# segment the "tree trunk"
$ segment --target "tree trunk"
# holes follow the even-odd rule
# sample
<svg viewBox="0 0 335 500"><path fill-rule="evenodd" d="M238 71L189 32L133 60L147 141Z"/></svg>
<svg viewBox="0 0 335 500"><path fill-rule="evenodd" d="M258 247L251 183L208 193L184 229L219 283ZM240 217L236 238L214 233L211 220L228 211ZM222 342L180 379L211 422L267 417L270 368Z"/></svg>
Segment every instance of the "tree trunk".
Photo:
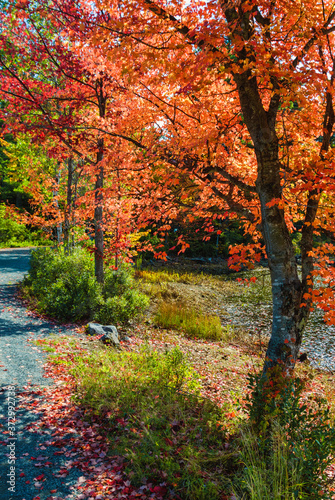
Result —
<svg viewBox="0 0 335 500"><path fill-rule="evenodd" d="M298 275L294 249L284 218L284 210L275 205L271 207L267 206L274 198L281 199L281 190L279 172L276 163L279 163L271 146L269 151L258 152L257 156L259 171L256 187L260 201L262 218L262 232L266 247L271 277L273 305L272 331L266 355L264 369L265 373L270 367L280 364L287 374L291 373L295 365L301 344L303 330L309 313L309 308L300 309L302 290L301 282Z"/></svg>
<svg viewBox="0 0 335 500"><path fill-rule="evenodd" d="M248 129L253 141L257 160L258 174L256 184L256 189L260 200L263 238L265 242L271 276L273 307L273 315L271 336L267 350L264 366L264 374L273 366L280 366L286 375L291 375L299 353L303 332L310 314L311 299L304 299L304 294L310 291L311 285L308 281L313 269L313 259L310 255L313 245L313 226L317 213L321 192L317 190L310 190L307 201L301 243L302 267L301 280L298 275L293 244L285 221L284 210L280 205L283 199L280 172L283 167L279 161L278 140L275 129L276 117L280 101L279 96L274 95L266 112L263 106L258 91L256 78L250 78L250 73L234 76L239 92L241 106ZM327 105L325 111L323 127L323 140L320 152L320 158L329 148L330 140L335 120L331 93L327 92ZM274 199L278 202L271 206Z"/></svg>
<svg viewBox="0 0 335 500"><path fill-rule="evenodd" d="M55 206L58 211L59 206L57 197L58 195L58 187L60 180L60 167L58 161L57 164L57 169L55 172L55 181L57 186L56 190L53 191L53 194ZM62 225L63 224L59 223L56 226L56 233L57 245L60 245L62 240Z"/></svg>
<svg viewBox="0 0 335 500"><path fill-rule="evenodd" d="M95 189L95 208L94 212L95 230L95 275L98 283L104 283L104 240L103 217L103 196L104 174L103 158L104 154L104 140L101 136L97 142L97 165L98 169L96 178ZM106 110L106 103L107 99L104 93L104 83L103 78L99 78L96 83L96 93L99 105L99 117L104 119Z"/></svg>
<svg viewBox="0 0 335 500"><path fill-rule="evenodd" d="M264 374L273 366L280 366L285 374L290 375L296 362L301 344L302 334L308 318L310 307L301 307L302 297L305 290L298 275L294 249L285 220L283 208L277 203L272 206L268 206L275 198L278 202L282 202L282 190L280 174L282 166L279 161L278 140L275 129L276 117L280 101L279 96L274 96L267 112L264 108L259 95L257 82L256 78L251 76L250 71L234 76L238 88L241 107L244 119L254 144L257 161L258 172L256 187L260 202L262 223L262 232L266 248L271 277L273 306L272 330L264 365Z"/></svg>
<svg viewBox="0 0 335 500"><path fill-rule="evenodd" d="M73 173L73 159L70 157L68 160L68 165L67 188L67 200L64 215L64 244L69 252L70 240L70 230L72 206L72 195Z"/></svg>
<svg viewBox="0 0 335 500"><path fill-rule="evenodd" d="M103 284L104 280L104 268L103 264L104 254L104 243L103 220L103 193L102 193L104 177L104 168L102 163L103 155L103 139L99 139L98 144L99 149L97 155L98 172L97 174L95 186L95 208L94 212L95 230L95 275L98 282Z"/></svg>

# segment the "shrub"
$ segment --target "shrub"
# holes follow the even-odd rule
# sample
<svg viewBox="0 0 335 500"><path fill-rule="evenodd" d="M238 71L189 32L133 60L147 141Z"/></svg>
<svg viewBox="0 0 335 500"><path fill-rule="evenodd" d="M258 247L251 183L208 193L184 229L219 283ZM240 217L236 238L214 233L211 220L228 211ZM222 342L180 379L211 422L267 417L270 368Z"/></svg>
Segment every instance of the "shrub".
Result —
<svg viewBox="0 0 335 500"><path fill-rule="evenodd" d="M322 399L303 399L304 384L300 378L291 379L284 377L279 370L274 369L267 377L260 375L249 375L249 389L251 389L251 396L247 398L247 407L253 432L257 435L257 445L260 457L268 463L272 464L272 475L267 475L268 498L326 499L331 498L322 489L326 482L325 470L330 464L335 445L335 430L332 423L327 402ZM274 490L274 468L278 446L285 450L285 463L281 463L281 469L291 476L285 483L290 485L290 496L273 496ZM273 446L277 436L279 431L280 438L279 445ZM249 460L247 468L252 465Z"/></svg>
<svg viewBox="0 0 335 500"><path fill-rule="evenodd" d="M155 317L155 322L164 328L172 328L183 331L191 337L197 337L207 339L220 340L223 336L223 332L219 317L206 315L198 312L195 309L179 303L180 304L161 303Z"/></svg>
<svg viewBox="0 0 335 500"><path fill-rule="evenodd" d="M116 271L109 269L106 270L105 275L105 279L102 291L104 298L113 297L117 295L123 295L127 291L134 287L134 281L133 272L131 268L126 266L120 268Z"/></svg>
<svg viewBox="0 0 335 500"><path fill-rule="evenodd" d="M81 249L75 249L72 254L67 255L63 250L39 249L32 252L30 273L23 284L29 286L30 292L38 301L38 309L42 312L46 313L60 320L78 320L90 317L97 302L100 292L99 286L94 277L94 267L89 255Z"/></svg>
<svg viewBox="0 0 335 500"><path fill-rule="evenodd" d="M94 320L102 324L108 324L116 322L126 322L140 314L149 304L149 299L137 290L132 289L126 291L121 295L117 295L103 299L98 302L94 316Z"/></svg>
<svg viewBox="0 0 335 500"><path fill-rule="evenodd" d="M39 249L32 252L30 271L22 286L26 294L34 297L37 301L37 307L39 311L61 320L70 320L74 321L93 318L103 324L127 321L140 313L149 304L146 296L135 289L135 282L130 269L125 268L117 272L107 270L105 284L101 286L96 280L94 274L94 264L91 255L84 249L76 248L71 254L67 254L63 249L56 250L52 249Z"/></svg>

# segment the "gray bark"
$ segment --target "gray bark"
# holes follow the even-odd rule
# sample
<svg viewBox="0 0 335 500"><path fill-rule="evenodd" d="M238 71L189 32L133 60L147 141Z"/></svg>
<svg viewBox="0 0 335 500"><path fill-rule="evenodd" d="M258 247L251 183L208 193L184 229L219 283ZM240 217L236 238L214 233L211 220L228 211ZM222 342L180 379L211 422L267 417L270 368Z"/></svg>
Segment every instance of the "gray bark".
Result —
<svg viewBox="0 0 335 500"><path fill-rule="evenodd" d="M98 150L96 163L98 168L95 185L95 208L94 212L95 234L95 275L98 282L103 284L104 280L104 240L103 217L103 192L102 192L104 184L104 167L102 162L104 154L104 142L103 138L98 138L97 145ZM106 107L106 96L104 93L104 86L103 79L101 78L97 81L96 88L96 93L98 101L99 111L99 115L102 119L105 117Z"/></svg>
<svg viewBox="0 0 335 500"><path fill-rule="evenodd" d="M72 210L72 196L73 174L74 170L73 165L73 159L70 157L68 160L68 164L67 187L67 197L65 210L64 215L64 243L69 251L70 241L71 216Z"/></svg>
<svg viewBox="0 0 335 500"><path fill-rule="evenodd" d="M102 191L104 182L104 168L102 163L103 155L103 140L99 139L99 150L97 154L97 163L99 167L96 179L95 188L95 208L94 212L95 234L95 275L98 282L103 284L104 278L104 267L103 263L104 257L104 242L103 219L103 195Z"/></svg>

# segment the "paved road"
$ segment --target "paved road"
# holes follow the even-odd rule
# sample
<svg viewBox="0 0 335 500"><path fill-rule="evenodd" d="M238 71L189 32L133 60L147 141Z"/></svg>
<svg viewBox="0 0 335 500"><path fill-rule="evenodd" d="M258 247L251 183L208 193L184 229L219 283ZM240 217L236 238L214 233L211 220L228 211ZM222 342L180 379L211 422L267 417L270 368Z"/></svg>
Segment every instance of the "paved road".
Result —
<svg viewBox="0 0 335 500"><path fill-rule="evenodd" d="M43 365L46 355L27 340L52 334L66 330L54 324L35 317L17 300L15 283L21 280L29 268L29 259L30 251L25 249L0 250L0 500L34 500L77 498L76 492L72 490L76 481L82 473L73 467L66 479L53 476L53 471L66 467L66 457L59 454L59 449L44 443L50 440L51 432L35 433L28 430L38 419L40 414L20 407L20 394L28 394L32 388L38 389L52 383L52 379L43 378ZM44 461L48 456L51 466L36 468L36 460L30 458L40 456L43 448ZM35 484L39 482L34 479L42 473L48 479L43 482L43 490ZM15 487L10 491L10 479ZM36 393L35 398L44 397ZM11 410L16 419L12 420ZM53 490L57 490L57 494L53 496ZM55 450L58 454L54 455Z"/></svg>

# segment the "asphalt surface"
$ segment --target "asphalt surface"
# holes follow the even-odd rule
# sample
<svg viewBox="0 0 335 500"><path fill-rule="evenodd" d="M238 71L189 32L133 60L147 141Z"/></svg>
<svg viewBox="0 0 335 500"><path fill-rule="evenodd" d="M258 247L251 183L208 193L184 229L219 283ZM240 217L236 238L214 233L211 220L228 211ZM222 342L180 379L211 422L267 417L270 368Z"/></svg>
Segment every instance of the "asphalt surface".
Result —
<svg viewBox="0 0 335 500"><path fill-rule="evenodd" d="M8 249L0 251L0 500L42 500L79 498L75 490L75 483L82 473L74 467L70 469L66 478L53 476L55 471L67 466L67 456L59 454L59 449L48 443L52 434L52 430L47 430L42 433L35 433L30 430L40 415L32 410L20 408L20 395L34 393L33 398L42 398L43 394L38 395L38 390L54 382L43 376L43 365L46 355L28 340L40 337L47 336L51 333L64 333L75 334L75 332L50 322L42 320L29 312L16 297L16 283L22 279L29 269L30 249ZM46 479L42 486L36 478L42 473ZM36 461L39 455L44 455L41 459Z"/></svg>

